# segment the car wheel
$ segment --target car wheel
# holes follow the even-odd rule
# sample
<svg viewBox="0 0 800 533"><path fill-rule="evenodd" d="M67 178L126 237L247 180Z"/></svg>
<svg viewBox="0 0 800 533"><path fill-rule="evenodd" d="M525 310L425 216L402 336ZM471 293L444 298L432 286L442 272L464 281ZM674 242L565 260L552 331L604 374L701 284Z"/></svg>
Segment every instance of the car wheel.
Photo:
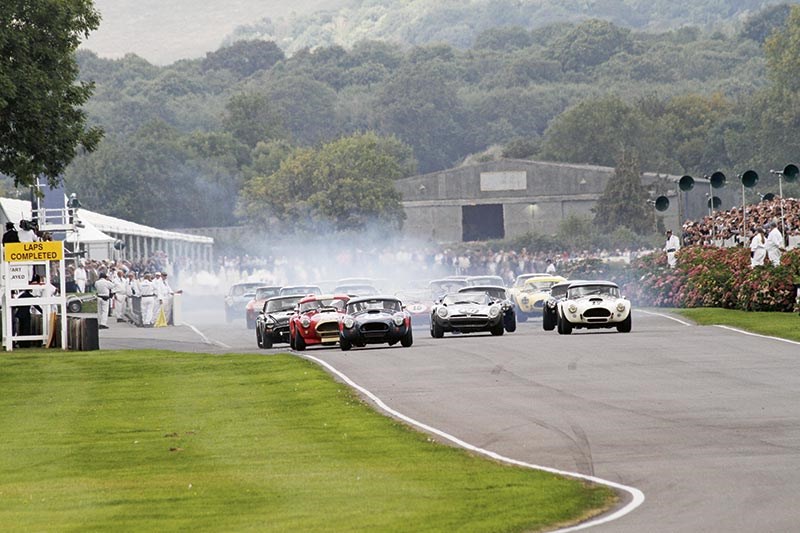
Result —
<svg viewBox="0 0 800 533"><path fill-rule="evenodd" d="M444 330L443 329L434 319L431 323L431 336L434 338L442 338L444 334Z"/></svg>
<svg viewBox="0 0 800 533"><path fill-rule="evenodd" d="M340 349L343 351L348 351L352 348L352 344L349 340L341 338L340 341Z"/></svg>
<svg viewBox="0 0 800 533"><path fill-rule="evenodd" d="M80 300L76 299L72 300L67 303L67 308L68 312L73 313L80 313L82 310L82 303Z"/></svg>
<svg viewBox="0 0 800 533"><path fill-rule="evenodd" d="M625 320L617 326L618 332L625 333L629 333L632 328L632 320L631 313L630 311Z"/></svg>
<svg viewBox="0 0 800 533"><path fill-rule="evenodd" d="M554 319L553 314L545 310L543 313L542 326L545 331L552 331L555 327L555 323Z"/></svg>
<svg viewBox="0 0 800 533"><path fill-rule="evenodd" d="M491 332L492 336L499 336L503 335L504 331L504 327L502 322L501 322L496 326L492 327Z"/></svg>
<svg viewBox="0 0 800 533"><path fill-rule="evenodd" d="M259 348L263 348L262 336L259 328L256 328L256 335L257 345Z"/></svg>
<svg viewBox="0 0 800 533"><path fill-rule="evenodd" d="M412 330L409 326L408 332L407 330L406 334L402 337L401 341L401 345L404 347L408 347L412 346L413 342L413 335Z"/></svg>
<svg viewBox="0 0 800 533"><path fill-rule="evenodd" d="M514 311L508 315L504 317L504 326L506 331L510 333L515 331L517 327L516 313Z"/></svg>
<svg viewBox="0 0 800 533"><path fill-rule="evenodd" d="M295 336L294 345L294 349L297 351L304 351L306 347L306 344L302 336L298 331Z"/></svg>
<svg viewBox="0 0 800 533"><path fill-rule="evenodd" d="M262 348L266 349L270 349L273 345L273 341L272 336L271 334L264 334L262 338Z"/></svg>
<svg viewBox="0 0 800 533"><path fill-rule="evenodd" d="M559 333L565 335L570 335L572 332L573 326L566 317L561 317L559 321Z"/></svg>
<svg viewBox="0 0 800 533"><path fill-rule="evenodd" d="M247 329L254 329L256 324L255 325L255 320L251 319L248 317L246 317L246 325Z"/></svg>
<svg viewBox="0 0 800 533"><path fill-rule="evenodd" d="M294 334L290 332L289 337L289 341L290 347L293 351L295 349L294 336Z"/></svg>

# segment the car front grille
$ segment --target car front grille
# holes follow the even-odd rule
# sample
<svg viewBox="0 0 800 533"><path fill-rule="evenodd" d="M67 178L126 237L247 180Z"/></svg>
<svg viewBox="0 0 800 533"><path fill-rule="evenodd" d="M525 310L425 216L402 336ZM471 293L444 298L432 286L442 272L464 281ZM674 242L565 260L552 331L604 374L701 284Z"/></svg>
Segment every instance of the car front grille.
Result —
<svg viewBox="0 0 800 533"><path fill-rule="evenodd" d="M316 328L317 333L321 336L325 336L334 334L334 333L338 334L339 328L338 322L325 322L317 325Z"/></svg>
<svg viewBox="0 0 800 533"><path fill-rule="evenodd" d="M471 316L461 315L455 315L450 317L450 322L453 327L483 327L487 326L489 321L488 316L484 315L475 315Z"/></svg>
<svg viewBox="0 0 800 533"><path fill-rule="evenodd" d="M586 310L583 314L584 318L602 318L606 319L610 317L612 313L608 309L600 307L595 307Z"/></svg>

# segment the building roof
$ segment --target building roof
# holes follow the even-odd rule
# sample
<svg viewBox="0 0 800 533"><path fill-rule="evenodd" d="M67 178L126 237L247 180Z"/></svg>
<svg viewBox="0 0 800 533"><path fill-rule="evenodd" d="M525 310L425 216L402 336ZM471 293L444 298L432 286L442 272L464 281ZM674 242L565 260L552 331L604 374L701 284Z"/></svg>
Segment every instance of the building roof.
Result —
<svg viewBox="0 0 800 533"><path fill-rule="evenodd" d="M77 211L77 217L83 224L84 228L78 228L77 240L82 243L97 242L114 242L114 238L107 234L107 232L121 235L131 235L181 241L202 244L213 244L213 238L202 236L163 230L87 210L82 208ZM0 198L0 209L6 220L13 222L19 227L20 220L29 220L33 217L30 201L7 198ZM76 238L69 236L66 241L75 242Z"/></svg>

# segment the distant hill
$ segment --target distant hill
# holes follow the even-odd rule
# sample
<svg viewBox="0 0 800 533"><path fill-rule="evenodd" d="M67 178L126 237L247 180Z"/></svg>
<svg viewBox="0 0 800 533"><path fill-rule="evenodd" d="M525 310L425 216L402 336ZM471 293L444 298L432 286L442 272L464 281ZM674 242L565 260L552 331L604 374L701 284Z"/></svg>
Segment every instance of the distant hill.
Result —
<svg viewBox="0 0 800 533"><path fill-rule="evenodd" d="M101 26L83 46L105 57L116 58L132 52L155 64L164 65L180 59L200 57L236 40L257 38L276 41L285 51L291 53L301 48L336 44L348 46L365 39L385 40L407 45L422 45L434 42L445 42L460 48L469 48L482 31L500 26L518 26L529 30L560 22L575 22L591 18L601 18L621 26L642 30L665 31L688 25L731 33L751 14L769 5L798 2L776 0L404 0L227 0L94 0L103 17Z"/></svg>
<svg viewBox="0 0 800 533"><path fill-rule="evenodd" d="M686 26L697 26L704 30L732 33L750 16L767 6L798 2L782 0L473 0L453 1L431 0L348 0L343 6L280 20L270 16L239 27L225 41L257 38L273 40L289 53L304 47L339 44L347 47L364 39L384 40L406 45L423 45L436 42L444 42L460 48L469 48L477 36L488 29L506 26L517 26L530 30L561 22L577 22L591 18L604 19L620 26L641 30L666 31Z"/></svg>

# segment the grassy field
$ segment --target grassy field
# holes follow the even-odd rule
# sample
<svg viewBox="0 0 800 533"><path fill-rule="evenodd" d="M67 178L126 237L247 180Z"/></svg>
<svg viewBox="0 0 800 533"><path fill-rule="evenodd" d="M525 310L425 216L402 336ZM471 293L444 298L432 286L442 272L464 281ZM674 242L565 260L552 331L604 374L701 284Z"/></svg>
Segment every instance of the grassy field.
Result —
<svg viewBox="0 0 800 533"><path fill-rule="evenodd" d="M439 443L375 412L313 364L295 357L252 355L217 356L154 351L67 353L19 350L0 358L0 531L62 531L69 530L176 531L530 531L587 517L615 503L611 490L530 470L501 465Z"/></svg>
<svg viewBox="0 0 800 533"><path fill-rule="evenodd" d="M673 309L672 311L692 320L701 325L725 325L760 334L800 341L800 317L795 313L753 312L715 308L697 308L693 309Z"/></svg>

